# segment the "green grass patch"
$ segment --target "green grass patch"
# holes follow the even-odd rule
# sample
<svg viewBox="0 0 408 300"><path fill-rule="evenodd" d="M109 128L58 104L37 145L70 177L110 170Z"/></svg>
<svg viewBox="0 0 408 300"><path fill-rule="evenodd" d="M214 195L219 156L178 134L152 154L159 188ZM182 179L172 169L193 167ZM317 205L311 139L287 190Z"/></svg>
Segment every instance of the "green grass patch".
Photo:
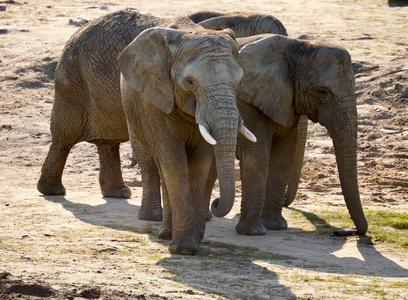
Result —
<svg viewBox="0 0 408 300"><path fill-rule="evenodd" d="M372 239L367 243L378 244L389 244L398 247L405 247L408 251L408 212L400 212L375 209L364 209L365 214L368 222L369 229L366 235ZM296 209L291 209L290 213L290 217L294 219L296 224L309 231L312 224L313 230L320 234L329 234L337 229L350 228L354 228L354 224L346 208L341 209L329 208L331 209L315 210L307 212ZM305 225L300 225L307 220L309 224Z"/></svg>

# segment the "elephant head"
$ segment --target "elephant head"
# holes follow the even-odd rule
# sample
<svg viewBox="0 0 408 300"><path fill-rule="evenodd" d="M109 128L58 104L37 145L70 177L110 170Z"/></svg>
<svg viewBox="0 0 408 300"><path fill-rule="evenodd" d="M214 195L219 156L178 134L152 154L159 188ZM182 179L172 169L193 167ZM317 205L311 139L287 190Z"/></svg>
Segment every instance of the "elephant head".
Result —
<svg viewBox="0 0 408 300"><path fill-rule="evenodd" d="M360 201L357 174L357 118L356 99L354 91L355 84L350 55L345 49L325 43L317 43L309 41L292 39L283 36L273 35L264 35L253 38L251 42L246 39L238 57L238 61L245 72L241 82L237 97L256 106L277 123L286 126L292 126L295 115L306 115L309 119L326 127L333 141L342 189L348 210L357 229L357 233L364 235L367 231L368 226Z"/></svg>
<svg viewBox="0 0 408 300"><path fill-rule="evenodd" d="M166 28L152 28L144 31L130 44L125 48L118 59L123 78L135 89L142 93L149 102L166 114L174 113L191 122L196 122L205 140L214 146L218 178L219 178L221 198L217 207L213 207L213 214L220 217L226 215L232 207L235 198L234 165L237 135L238 130L250 139L255 140L254 136L244 127L236 103L236 90L243 73L236 60L238 49L232 30L228 30L221 32L202 30L191 32Z"/></svg>
<svg viewBox="0 0 408 300"><path fill-rule="evenodd" d="M189 16L194 22L199 21L198 24L207 29L217 30L232 29L236 35L236 37L245 37L257 34L272 33L288 36L286 29L278 19L270 15L254 14L247 13L247 14L242 13L224 14L212 12L200 12Z"/></svg>

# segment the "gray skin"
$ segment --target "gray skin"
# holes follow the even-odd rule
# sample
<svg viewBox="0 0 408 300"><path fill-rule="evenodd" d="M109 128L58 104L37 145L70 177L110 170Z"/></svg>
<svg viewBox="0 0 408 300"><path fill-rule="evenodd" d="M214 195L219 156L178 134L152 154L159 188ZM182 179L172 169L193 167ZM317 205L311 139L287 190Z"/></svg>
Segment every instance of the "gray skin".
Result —
<svg viewBox="0 0 408 300"><path fill-rule="evenodd" d="M106 197L129 198L131 194L130 189L124 184L121 172L119 150L120 143L129 140L127 124L121 100L120 87L120 71L117 58L121 52L135 37L148 28L157 27L185 28L178 31L171 50L177 54L172 59L182 60L176 42L186 45L179 36L185 34L190 36L196 43L184 48L199 58L209 50L201 51L200 41L207 47L215 51L213 55L221 62L217 68L232 70L229 88L235 92L238 74L242 73L234 58L237 54L237 46L231 31L218 33L212 36L209 32L187 18L179 18L175 20L162 19L133 12L119 11L100 18L88 24L76 32L70 39L64 49L55 73L55 98L51 118L52 143L41 171L41 175L37 187L40 192L46 195L64 195L66 191L61 179L65 163L70 150L75 144L84 141L93 143L97 146L100 162L100 171L99 178L102 194ZM242 124L235 104L222 112L226 114L231 113L231 118L235 118L236 124L231 125L234 131L229 142L235 146L238 123ZM224 197L230 199L228 204L217 207L215 215L224 215L232 204L234 196L233 191L225 191L224 185L233 185L233 179L227 184L223 183ZM208 126L204 117L199 115L204 126ZM189 101L191 111L196 103ZM228 102L232 96L230 90L227 94ZM169 103L165 110L171 110L172 106ZM146 46L146 51L152 50ZM194 135L194 140L199 138Z"/></svg>
<svg viewBox="0 0 408 300"><path fill-rule="evenodd" d="M287 31L280 21L274 17L269 15L264 15L243 13L225 14L215 12L201 11L188 16L192 21L208 29L217 30L233 29L236 37L245 37L262 33L274 33L283 35L287 35ZM161 220L162 213L160 191L160 177L155 166L154 160L144 153L142 147L135 145L134 148L138 150L133 153L142 171L143 193L142 204L139 213L139 218L146 220ZM296 195L302 164L300 163L298 172L294 172L294 176L291 176L290 184L287 189ZM307 129L303 134L304 140L306 137ZM211 179L209 179L208 185L212 187ZM303 156L299 155L300 158L303 162ZM210 212L207 219L211 218ZM172 231L169 228L168 232Z"/></svg>
<svg viewBox="0 0 408 300"><path fill-rule="evenodd" d="M121 82L121 94L129 131L130 139L134 153L149 157L155 162L163 188L163 221L159 234L159 238L172 238L169 248L171 253L186 254L197 254L204 232L212 186L206 184L208 178L215 179L214 158L220 186L221 197L217 206L212 206L212 213L221 218L231 210L235 196L234 165L238 129L245 132L236 104L236 90L243 73L236 60L238 49L231 31L223 32L208 30L189 32L164 28L152 28L144 31L123 50L118 59L122 73ZM205 127L211 135L203 133L205 141L199 132ZM143 168L146 162L142 161Z"/></svg>
<svg viewBox="0 0 408 300"><path fill-rule="evenodd" d="M357 176L357 117L356 100L354 90L355 84L350 55L345 49L330 44L294 39L276 35L262 35L238 40L241 47L238 60L245 73L238 90L238 107L246 125L257 137L258 143L251 143L239 138L238 143L238 154L240 159L243 196L240 220L236 227L237 233L253 235L266 234L266 229L287 229L287 222L282 216L282 208L285 202L285 190L291 170L294 164L299 120L302 114L326 127L333 141L342 190L348 210L356 227L355 234L364 235L368 227L360 200Z"/></svg>
<svg viewBox="0 0 408 300"><path fill-rule="evenodd" d="M244 37L266 33L273 33L288 36L286 29L278 19L270 15L247 13L240 13L224 14L216 12L208 12L204 11L193 14L190 14L189 17L192 21L208 29L217 30L232 29L237 37Z"/></svg>

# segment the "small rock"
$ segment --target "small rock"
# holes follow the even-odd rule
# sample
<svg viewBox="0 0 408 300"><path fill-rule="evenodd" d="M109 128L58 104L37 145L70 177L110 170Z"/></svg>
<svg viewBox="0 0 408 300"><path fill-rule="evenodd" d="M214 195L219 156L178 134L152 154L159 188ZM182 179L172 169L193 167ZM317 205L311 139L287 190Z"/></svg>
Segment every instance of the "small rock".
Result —
<svg viewBox="0 0 408 300"><path fill-rule="evenodd" d="M6 28L0 28L0 34L7 34L8 33L8 29Z"/></svg>
<svg viewBox="0 0 408 300"><path fill-rule="evenodd" d="M138 11L138 9L132 7L128 7L127 6L126 11Z"/></svg>
<svg viewBox="0 0 408 300"><path fill-rule="evenodd" d="M10 125L1 125L1 128L4 129L11 130L12 128L12 126Z"/></svg>
<svg viewBox="0 0 408 300"><path fill-rule="evenodd" d="M100 8L102 10L109 10L108 6L105 5L101 5Z"/></svg>
<svg viewBox="0 0 408 300"><path fill-rule="evenodd" d="M84 7L84 9L95 9L99 7L97 6L88 6Z"/></svg>
<svg viewBox="0 0 408 300"><path fill-rule="evenodd" d="M19 32L29 32L29 30L27 29L19 29Z"/></svg>
<svg viewBox="0 0 408 300"><path fill-rule="evenodd" d="M68 24L71 25L73 25L79 27L87 23L88 21L88 20L81 18L79 18L75 19L77 20L71 19L70 18Z"/></svg>
<svg viewBox="0 0 408 300"><path fill-rule="evenodd" d="M6 5L2 4L1 6L0 4L0 11L6 11Z"/></svg>

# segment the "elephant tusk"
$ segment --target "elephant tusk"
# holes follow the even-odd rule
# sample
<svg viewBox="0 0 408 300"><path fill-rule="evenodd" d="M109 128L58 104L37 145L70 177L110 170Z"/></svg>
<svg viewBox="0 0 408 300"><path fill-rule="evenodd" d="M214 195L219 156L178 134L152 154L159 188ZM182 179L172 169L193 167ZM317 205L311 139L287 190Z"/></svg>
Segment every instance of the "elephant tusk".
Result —
<svg viewBox="0 0 408 300"><path fill-rule="evenodd" d="M239 129L239 132L245 137L249 140L253 142L257 142L257 140L256 136L243 125L243 123L242 123Z"/></svg>
<svg viewBox="0 0 408 300"><path fill-rule="evenodd" d="M200 132L203 137L209 144L213 145L217 144L216 140L213 138L208 130L204 125L200 124L199 123L199 128Z"/></svg>

